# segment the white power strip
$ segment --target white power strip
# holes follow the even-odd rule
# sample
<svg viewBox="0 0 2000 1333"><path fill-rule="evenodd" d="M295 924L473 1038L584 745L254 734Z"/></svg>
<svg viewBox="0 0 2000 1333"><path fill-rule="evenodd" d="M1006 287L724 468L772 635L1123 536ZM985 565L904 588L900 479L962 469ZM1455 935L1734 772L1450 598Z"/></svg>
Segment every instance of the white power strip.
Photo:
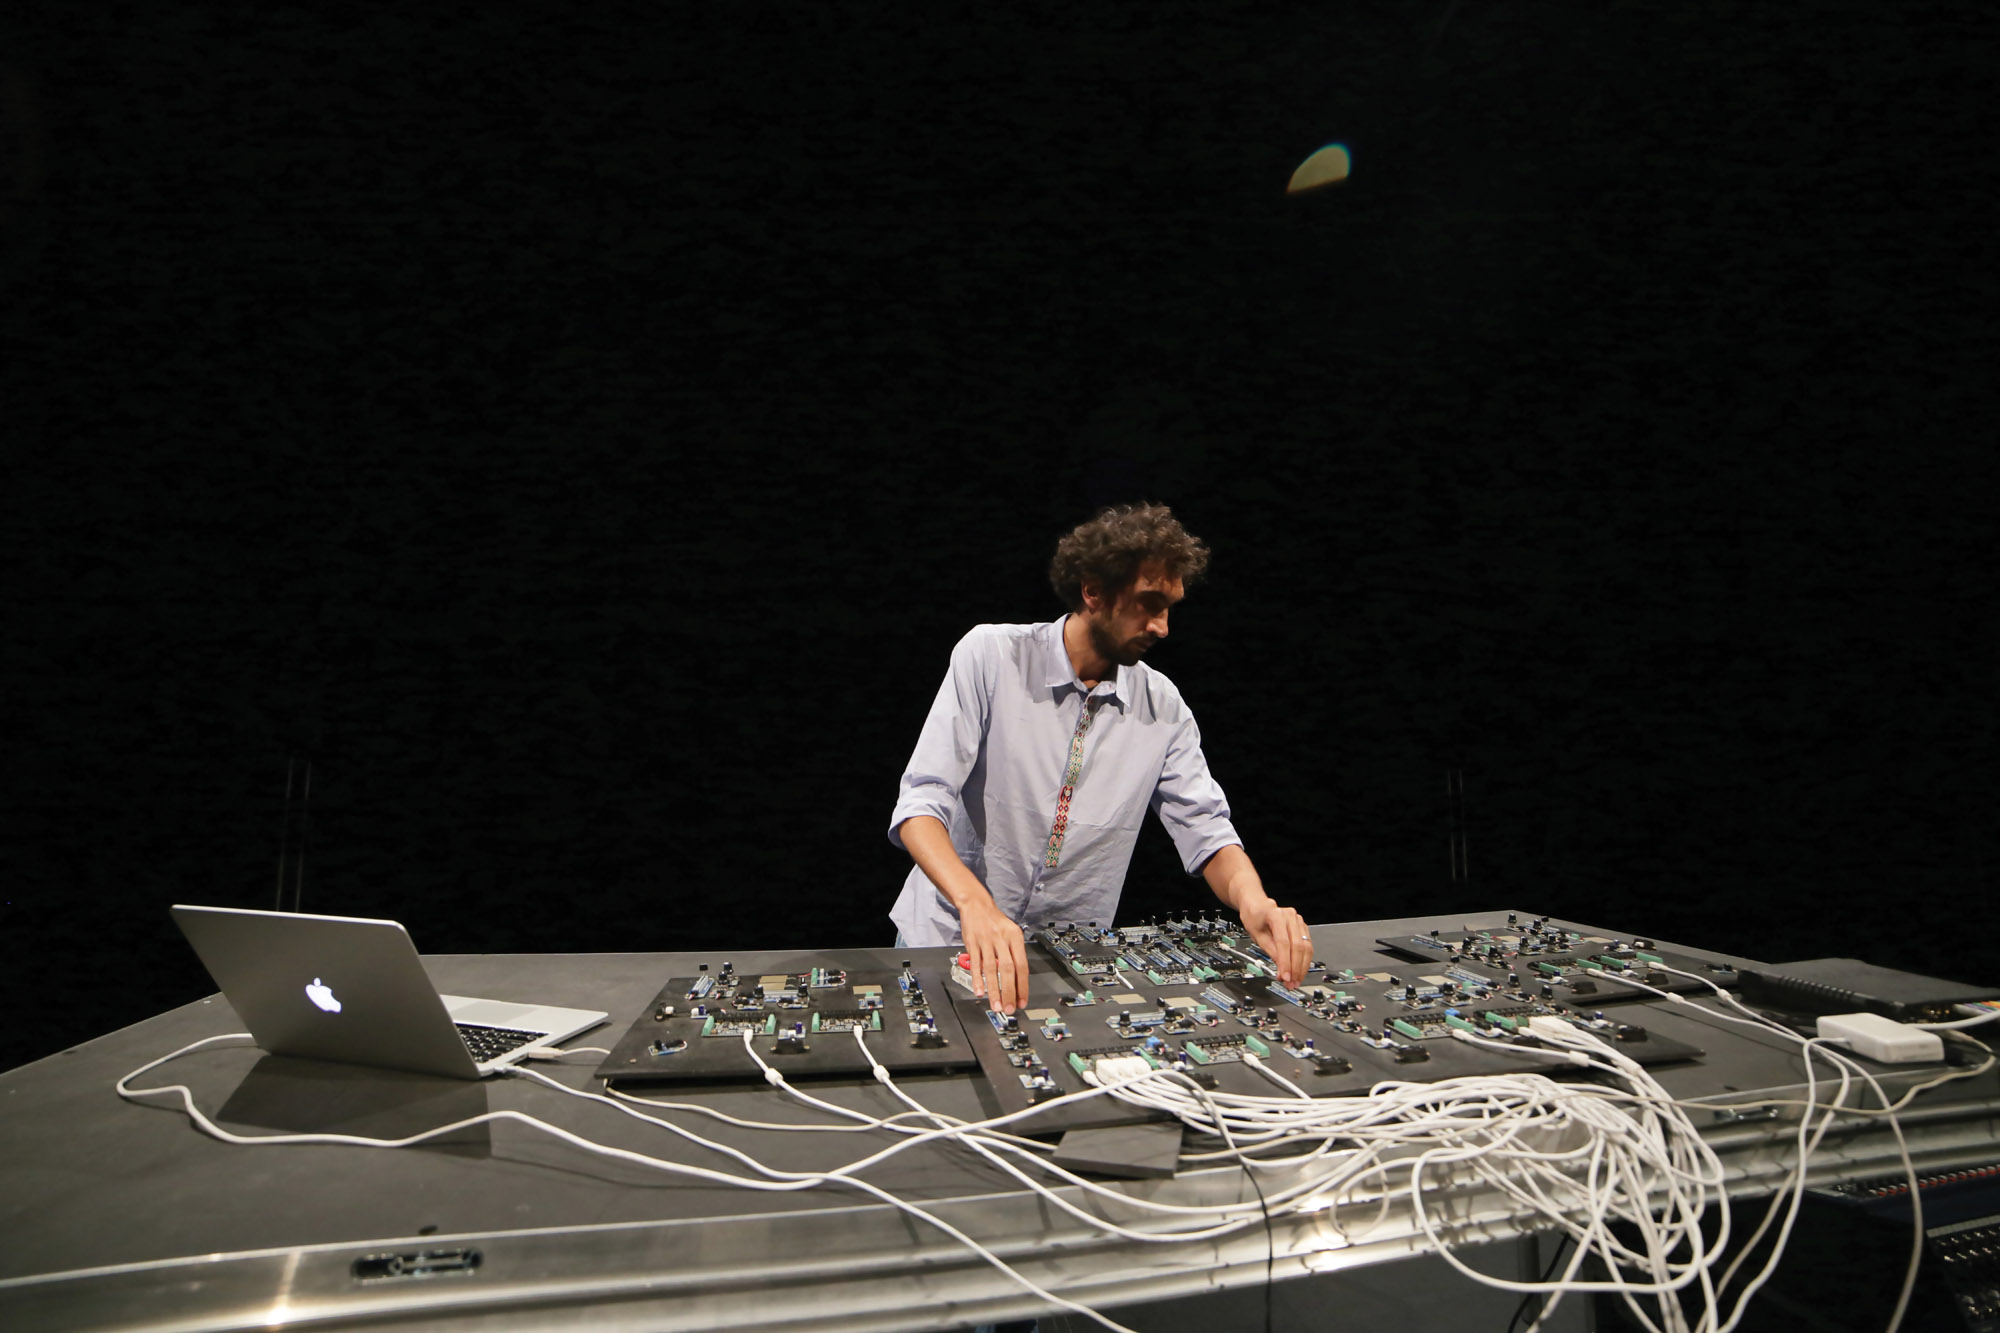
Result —
<svg viewBox="0 0 2000 1333"><path fill-rule="evenodd" d="M1942 1041L1936 1034L1907 1026L1876 1014L1863 1012L1819 1017L1816 1031L1821 1038L1842 1040L1856 1053L1884 1064L1943 1060Z"/></svg>

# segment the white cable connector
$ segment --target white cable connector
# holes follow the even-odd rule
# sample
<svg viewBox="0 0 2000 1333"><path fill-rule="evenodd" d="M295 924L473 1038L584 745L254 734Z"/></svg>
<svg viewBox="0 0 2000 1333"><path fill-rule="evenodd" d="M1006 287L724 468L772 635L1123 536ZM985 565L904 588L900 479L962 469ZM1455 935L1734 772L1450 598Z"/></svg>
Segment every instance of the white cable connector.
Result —
<svg viewBox="0 0 2000 1333"><path fill-rule="evenodd" d="M1154 1066L1144 1058L1136 1055L1115 1057L1096 1060L1095 1068L1101 1080L1111 1083L1121 1083L1152 1074Z"/></svg>
<svg viewBox="0 0 2000 1333"><path fill-rule="evenodd" d="M1528 1031L1539 1037L1560 1040L1572 1034L1575 1030L1570 1024L1548 1015L1537 1014L1530 1017L1526 1025Z"/></svg>
<svg viewBox="0 0 2000 1333"><path fill-rule="evenodd" d="M1532 1057L1555 1063L1586 1067L1591 1064L1589 1057L1581 1052L1517 1045L1487 1039L1461 1029L1455 1028L1450 1030L1453 1037L1470 1044L1504 1051L1511 1056Z"/></svg>

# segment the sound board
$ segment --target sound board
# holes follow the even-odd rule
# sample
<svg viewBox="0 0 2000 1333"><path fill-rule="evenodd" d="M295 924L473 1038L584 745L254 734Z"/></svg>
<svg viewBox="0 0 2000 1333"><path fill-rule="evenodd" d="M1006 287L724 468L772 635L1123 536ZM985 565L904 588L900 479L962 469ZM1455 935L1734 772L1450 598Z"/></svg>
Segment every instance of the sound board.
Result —
<svg viewBox="0 0 2000 1333"><path fill-rule="evenodd" d="M743 1043L746 1035L760 1056L787 1075L867 1074L871 1066L857 1044L856 1031L879 1062L895 1073L969 1068L977 1064L941 977L905 964L900 972L860 973L819 967L796 973L746 976L726 962L713 974L704 963L696 976L671 978L598 1068L597 1076L623 1085L690 1080L757 1079L763 1074Z"/></svg>
<svg viewBox="0 0 2000 1333"><path fill-rule="evenodd" d="M1600 1035L1643 1065L1698 1059L1701 1050L1648 1031L1636 1011L1617 1018L1537 994L1509 992L1465 981L1440 987L1382 969L1380 956L1341 969L1317 961L1297 988L1282 985L1270 958L1235 923L1185 914L1157 923L1113 929L1071 924L1032 933L1029 1000L1020 1013L1002 1017L973 996L963 954L953 968L953 996L970 1043L1004 1113L1050 1102L1049 1111L1022 1124L1030 1132L1131 1122L1146 1117L1141 1110L1100 1097L1072 1106L1060 1102L1064 1094L1085 1090L1099 1060L1137 1055L1153 1066L1178 1069L1206 1087L1259 1096L1283 1092L1244 1061L1248 1054L1313 1097L1363 1094L1380 1080L1429 1081L1465 1075L1552 1069L1545 1043L1527 1030L1531 1017L1550 1016ZM1452 1036L1459 1030L1495 1045L1477 1045Z"/></svg>
<svg viewBox="0 0 2000 1333"><path fill-rule="evenodd" d="M738 975L731 963L670 979L596 1071L617 1085L761 1078L762 1071L746 1046L787 1077L868 1073L857 1039L892 1073L979 1068L1000 1113L1044 1107L1020 1128L1032 1133L1130 1123L1164 1115L1109 1098L1065 1099L1091 1088L1100 1061L1138 1057L1153 1067L1175 1069L1205 1088L1262 1096L1287 1094L1258 1065L1312 1097L1363 1095L1381 1080L1432 1081L1477 1074L1562 1071L1530 1020L1548 1017L1597 1034L1643 1065L1698 1059L1701 1050L1648 1029L1644 1003L1598 1008L1603 1001L1645 999L1645 992L1583 971L1585 966L1682 991L1700 984L1657 969L1659 962L1733 983L1736 974L1704 960L1656 950L1650 942L1568 930L1540 918L1506 928L1385 938L1379 944L1431 965L1412 969L1382 953L1315 962L1297 987L1282 984L1271 959L1235 921L1191 913L1118 929L1071 923L1031 932L1028 1001L1015 1015L999 1015L974 994L964 954L944 973L914 967L865 974L821 967L779 975Z"/></svg>
<svg viewBox="0 0 2000 1333"><path fill-rule="evenodd" d="M1596 1004L1658 998L1651 992L1699 993L1707 990L1702 978L1733 988L1741 978L1726 964L1660 949L1649 939L1586 932L1553 925L1546 916L1520 923L1512 912L1506 927L1482 930L1442 931L1380 938L1377 942L1400 954L1432 965L1426 974L1399 981L1413 998L1424 995L1456 998L1478 993L1519 1001L1534 999Z"/></svg>

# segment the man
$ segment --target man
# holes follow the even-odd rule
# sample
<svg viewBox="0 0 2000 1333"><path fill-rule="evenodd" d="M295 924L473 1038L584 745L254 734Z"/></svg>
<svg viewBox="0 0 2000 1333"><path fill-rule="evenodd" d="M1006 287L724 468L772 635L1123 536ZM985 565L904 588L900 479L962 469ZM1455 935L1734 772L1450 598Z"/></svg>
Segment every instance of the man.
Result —
<svg viewBox="0 0 2000 1333"><path fill-rule="evenodd" d="M1209 552L1163 505L1110 506L1060 540L1049 574L1071 613L1045 625L978 625L959 642L905 773L888 834L916 862L891 913L903 945L958 945L968 954L976 992L1003 1014L1025 1003L1028 977L1023 931L1069 921L1111 923L1143 815L1149 806L1169 832L1189 874L1199 873L1274 961L1285 984L1298 984L1313 956L1303 916L1270 900L1233 827L1225 795L1208 772L1194 718L1170 679L1140 660L1167 633L1171 609L1206 568Z"/></svg>

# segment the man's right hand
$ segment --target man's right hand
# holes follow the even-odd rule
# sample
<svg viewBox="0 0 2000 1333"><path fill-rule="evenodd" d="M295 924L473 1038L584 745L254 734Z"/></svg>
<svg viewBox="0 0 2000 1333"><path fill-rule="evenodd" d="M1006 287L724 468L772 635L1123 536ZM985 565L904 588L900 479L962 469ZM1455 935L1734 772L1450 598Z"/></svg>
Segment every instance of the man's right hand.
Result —
<svg viewBox="0 0 2000 1333"><path fill-rule="evenodd" d="M976 996L987 999L992 1009L1005 1015L1026 1004L1029 974L1022 928L1003 914L984 893L984 902L961 903L960 919L964 951L969 955L968 968L973 978Z"/></svg>
<svg viewBox="0 0 2000 1333"><path fill-rule="evenodd" d="M923 872L956 909L960 919L962 946L967 955L976 995L987 999L992 1010L1005 1014L1027 1003L1028 971L1022 928L997 908L990 893L961 860L943 823L932 815L915 815L904 821L899 830L904 843Z"/></svg>

